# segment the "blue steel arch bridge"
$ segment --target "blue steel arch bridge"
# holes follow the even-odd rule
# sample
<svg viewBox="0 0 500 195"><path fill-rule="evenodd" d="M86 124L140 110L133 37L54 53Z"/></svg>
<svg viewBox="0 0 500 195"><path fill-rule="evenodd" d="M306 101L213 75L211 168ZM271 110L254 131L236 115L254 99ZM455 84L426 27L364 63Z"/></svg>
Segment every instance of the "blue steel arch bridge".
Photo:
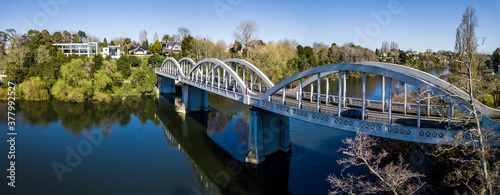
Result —
<svg viewBox="0 0 500 195"><path fill-rule="evenodd" d="M468 103L469 96L459 88L431 74L412 68L394 64L369 62L363 63L332 64L315 67L293 75L276 84L254 65L244 60L235 58L222 60L210 58L196 62L189 58L183 58L178 61L168 57L156 71L158 78L158 88L160 93L175 93L175 83L182 83L182 104L181 111L186 112L208 110L208 92L228 98L251 106L256 109L251 110L249 150L247 161L257 163L262 161L265 156L278 150L287 151L291 147L288 129L288 118L291 118L346 131L367 133L374 136L413 142L433 144L446 144L446 140L455 136L459 132L452 127L464 118L471 117L471 107ZM480 124L483 128L500 131L500 122L493 120L500 118L500 110L488 107L473 99L481 116ZM346 71L362 72L362 98L346 97ZM376 100L366 98L366 73L382 76L382 99ZM346 118L341 116L342 111L355 106L370 114L359 119ZM392 95L395 89L393 80L401 82L404 101L399 103L392 102ZM277 137L272 143L265 143L261 135L263 131L269 131ZM408 102L408 85L412 86L418 95L416 101ZM444 104L432 105L428 100L426 105L421 105L422 99L429 99L432 97L441 99ZM329 92L330 84L338 85L338 91ZM287 89L292 83L299 84L294 89ZM322 93L321 84L326 85L326 92ZM268 117L280 119L269 123ZM336 84L331 81L331 77L336 77ZM384 97L387 89L389 97ZM256 147L263 144L268 147ZM310 91L303 91L308 86ZM386 79L388 86L386 90Z"/></svg>

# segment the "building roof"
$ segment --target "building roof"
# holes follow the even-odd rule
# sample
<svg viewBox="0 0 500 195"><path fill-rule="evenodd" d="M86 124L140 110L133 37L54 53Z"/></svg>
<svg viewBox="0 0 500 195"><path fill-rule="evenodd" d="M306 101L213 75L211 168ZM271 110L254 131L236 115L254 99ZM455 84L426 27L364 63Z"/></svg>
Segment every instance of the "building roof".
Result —
<svg viewBox="0 0 500 195"><path fill-rule="evenodd" d="M148 47L136 46L131 46L129 50L129 52L146 51L148 51Z"/></svg>
<svg viewBox="0 0 500 195"><path fill-rule="evenodd" d="M482 71L484 72L482 73L493 73L494 71L494 69L487 69Z"/></svg>

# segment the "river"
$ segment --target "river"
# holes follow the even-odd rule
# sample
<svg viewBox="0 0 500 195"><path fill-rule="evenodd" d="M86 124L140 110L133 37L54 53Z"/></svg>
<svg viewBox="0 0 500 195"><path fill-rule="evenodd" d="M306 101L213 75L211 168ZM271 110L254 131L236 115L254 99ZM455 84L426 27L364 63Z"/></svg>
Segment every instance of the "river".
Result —
<svg viewBox="0 0 500 195"><path fill-rule="evenodd" d="M261 165L257 166L244 163L248 137L249 106L214 95L209 95L210 111L205 113L192 113L185 115L176 111L176 97L167 95L158 97L130 97L123 100L115 100L110 103L68 103L55 100L41 101L30 101L18 100L15 107L17 136L15 148L16 156L16 188L7 187L6 171L2 172L1 194L201 194L213 192L225 194L265 194L269 193L314 194L326 194L330 188L326 178L331 173L340 174L341 167L335 161L347 157L337 150L344 146L340 140L351 137L355 134L290 119L292 148L291 153L281 153L271 156ZM0 129L7 129L7 102L0 100ZM2 154L0 166L5 170L9 168L7 157L9 146L7 142L2 141L1 148ZM348 85L353 89L361 86L356 79L347 79ZM376 98L379 90L371 88L368 97ZM8 139L4 130L2 140ZM357 92L348 90L348 96ZM369 77L375 83L377 77Z"/></svg>

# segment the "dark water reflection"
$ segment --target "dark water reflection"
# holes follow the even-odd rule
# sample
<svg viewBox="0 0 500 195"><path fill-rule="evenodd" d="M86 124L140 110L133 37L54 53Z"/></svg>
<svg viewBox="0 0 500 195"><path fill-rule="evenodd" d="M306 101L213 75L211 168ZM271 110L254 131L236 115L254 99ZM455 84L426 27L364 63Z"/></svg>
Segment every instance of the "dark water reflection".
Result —
<svg viewBox="0 0 500 195"><path fill-rule="evenodd" d="M279 153L268 158L264 164L257 166L244 163L247 148L248 136L249 107L224 98L210 95L209 102L212 108L210 112L202 113L179 114L176 110L175 97L131 97L124 100L117 100L107 104L95 103L67 103L54 100L42 101L18 101L16 106L18 135L16 144L17 184L15 190L6 187L7 179L2 175L2 194L76 194L193 194L214 192L224 194L261 194L274 193L311 194L325 194L329 187L325 179L332 172L338 173L341 169L334 161L344 156L336 152L342 145L340 140L354 134L309 124L291 119L292 153ZM68 148L76 149L79 144L102 134L102 143L92 146L90 154L82 157L81 163L71 168L72 172L63 174L63 181L59 182L51 164L55 162L67 165L65 161L68 154ZM0 129L6 129L7 107L5 102L0 102ZM5 141L0 144L2 153L6 154L8 149ZM7 168L6 155L1 161L0 167ZM2 140L7 139L6 134L2 133Z"/></svg>

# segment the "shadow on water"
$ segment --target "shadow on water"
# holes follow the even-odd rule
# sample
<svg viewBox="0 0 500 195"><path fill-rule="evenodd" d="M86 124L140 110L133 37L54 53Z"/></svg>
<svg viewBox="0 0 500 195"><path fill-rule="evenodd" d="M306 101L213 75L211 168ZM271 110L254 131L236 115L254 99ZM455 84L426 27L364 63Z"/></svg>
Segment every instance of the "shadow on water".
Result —
<svg viewBox="0 0 500 195"><path fill-rule="evenodd" d="M158 98L158 109L156 113L156 117L161 124L166 138L172 148L177 148L184 153L189 160L200 185L205 193L238 194L271 194L288 192L288 182L290 162L290 155L285 153L278 153L267 158L264 163L257 165L253 165L242 162L236 159L216 142L210 138L209 134L213 133L217 133L217 129L224 131L232 119L232 115L227 113L214 111L208 112L193 112L186 114L178 114L176 111L176 101L175 96L168 95ZM214 106L218 103L214 101Z"/></svg>

